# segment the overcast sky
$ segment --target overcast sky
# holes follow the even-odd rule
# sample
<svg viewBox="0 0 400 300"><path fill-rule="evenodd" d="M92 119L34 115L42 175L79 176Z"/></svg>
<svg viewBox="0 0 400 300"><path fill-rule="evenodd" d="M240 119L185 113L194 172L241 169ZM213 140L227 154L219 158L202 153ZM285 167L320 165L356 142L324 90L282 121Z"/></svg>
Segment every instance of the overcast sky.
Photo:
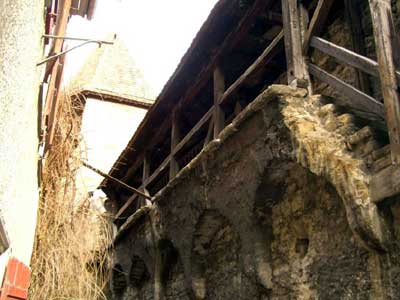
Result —
<svg viewBox="0 0 400 300"><path fill-rule="evenodd" d="M188 48L196 34L218 0L99 0L95 16L91 23L79 17L73 17L69 24L68 35L93 38L103 38L106 33L115 32L124 41L136 63L141 70L146 80L152 88L154 95L158 94L175 69L181 58ZM84 46L84 49L77 50L67 58L69 66L66 71L66 80L74 75L94 46Z"/></svg>

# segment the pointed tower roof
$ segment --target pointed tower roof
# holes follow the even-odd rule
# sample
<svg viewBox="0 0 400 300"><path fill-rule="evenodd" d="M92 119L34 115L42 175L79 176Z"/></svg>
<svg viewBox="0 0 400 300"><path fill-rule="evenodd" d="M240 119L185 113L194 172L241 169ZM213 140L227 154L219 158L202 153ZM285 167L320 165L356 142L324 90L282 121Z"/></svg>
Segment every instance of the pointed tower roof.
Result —
<svg viewBox="0 0 400 300"><path fill-rule="evenodd" d="M136 101L151 104L155 101L150 99L152 95L149 86L145 81L141 72L135 64L126 47L121 40L116 39L113 45L103 45L95 50L84 64L76 77L72 80L71 85L72 90L79 92L87 92L104 96L116 97L127 100L122 102ZM106 39L111 41L111 38Z"/></svg>

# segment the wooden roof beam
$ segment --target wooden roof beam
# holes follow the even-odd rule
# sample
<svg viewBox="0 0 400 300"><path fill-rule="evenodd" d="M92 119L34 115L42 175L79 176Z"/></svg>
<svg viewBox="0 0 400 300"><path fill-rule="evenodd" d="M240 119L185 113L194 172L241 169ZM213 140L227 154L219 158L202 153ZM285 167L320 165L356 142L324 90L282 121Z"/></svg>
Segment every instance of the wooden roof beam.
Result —
<svg viewBox="0 0 400 300"><path fill-rule="evenodd" d="M203 89L205 84L210 80L214 71L215 67L218 63L223 53L236 46L244 37L248 32L257 16L270 7L274 2L270 0L256 0L249 9L235 29L229 34L217 52L211 57L210 62L199 74L193 85L193 88L189 89L179 102L177 106L183 106L189 102ZM164 137L166 136L171 129L171 117L169 116L159 128L152 140L151 144L146 147L150 149ZM124 177L124 181L128 180L140 165L141 164L135 164L127 170ZM140 153L138 158L142 159L142 155Z"/></svg>

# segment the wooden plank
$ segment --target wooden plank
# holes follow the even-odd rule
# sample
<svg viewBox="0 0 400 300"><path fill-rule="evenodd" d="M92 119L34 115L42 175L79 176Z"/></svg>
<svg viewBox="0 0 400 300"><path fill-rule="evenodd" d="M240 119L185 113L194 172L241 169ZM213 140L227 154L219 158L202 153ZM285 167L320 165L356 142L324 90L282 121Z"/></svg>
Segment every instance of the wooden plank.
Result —
<svg viewBox="0 0 400 300"><path fill-rule="evenodd" d="M45 151L51 148L55 136L57 123L61 97L61 84L63 80L64 67L65 63L65 58L64 56L53 66L57 70L55 78L50 78L55 81L54 88L54 92L53 99L51 99L51 108L50 113L48 116L48 128L49 130L47 134L46 141Z"/></svg>
<svg viewBox="0 0 400 300"><path fill-rule="evenodd" d="M57 12L57 17L56 24L54 30L54 36L65 36L68 20L70 16L70 12L72 3L72 0L64 0L59 2L59 6ZM64 41L61 39L56 39L53 43L48 56L52 56L55 54L59 53L62 49ZM58 60L56 58L49 62L46 66L45 79L51 71L54 66L54 63Z"/></svg>
<svg viewBox="0 0 400 300"><path fill-rule="evenodd" d="M184 146L194 135L196 133L203 127L206 122L210 120L210 119L213 115L214 111L214 107L211 107L207 112L200 120L189 132L180 142L174 149L173 151L173 155L177 154Z"/></svg>
<svg viewBox="0 0 400 300"><path fill-rule="evenodd" d="M380 78L386 113L386 118L391 146L392 160L394 164L400 164L400 98L396 76L395 63L393 57L393 42L395 38L393 19L391 11L391 0L369 0L373 26L374 30L375 44L378 59Z"/></svg>
<svg viewBox="0 0 400 300"><path fill-rule="evenodd" d="M135 162L131 165L126 173L122 179L122 181L126 181L125 182L129 181L129 180L141 166L143 161L145 158L145 152L141 153L135 158Z"/></svg>
<svg viewBox="0 0 400 300"><path fill-rule="evenodd" d="M180 132L178 116L178 112L175 110L173 113L171 131L171 152L172 154L175 148L178 144L180 140ZM175 155L171 155L169 174L169 176L170 180L174 178L179 171L179 165Z"/></svg>
<svg viewBox="0 0 400 300"><path fill-rule="evenodd" d="M299 82L309 81L309 78L302 49L302 33L301 35L302 22L300 19L300 14L297 0L282 0L283 27L285 44L288 79L288 85L297 86Z"/></svg>
<svg viewBox="0 0 400 300"><path fill-rule="evenodd" d="M115 216L113 220L117 220L123 217L127 209L133 205L133 204L138 203L138 207L136 208L140 208L143 199L144 204L148 204L152 203L143 197L139 197L137 194L133 194L124 204L119 210ZM145 194L149 196L150 196L143 183L146 182L149 177L150 173L150 155L147 151L144 155L143 163L142 184L140 188L138 189L140 190Z"/></svg>
<svg viewBox="0 0 400 300"><path fill-rule="evenodd" d="M119 210L117 214L115 215L114 220L117 220L121 218L124 214L127 209L136 202L139 198L137 194L134 194L129 198Z"/></svg>
<svg viewBox="0 0 400 300"><path fill-rule="evenodd" d="M399 194L400 192L400 167L392 165L384 169L378 173L372 176L370 184L371 198L372 202L376 203L380 202L385 199Z"/></svg>
<svg viewBox="0 0 400 300"><path fill-rule="evenodd" d="M213 118L214 126L214 138L217 138L219 134L223 129L225 126L225 114L219 102L223 95L225 90L225 79L222 71L220 67L216 67L214 71L213 81L214 83L214 114Z"/></svg>
<svg viewBox="0 0 400 300"><path fill-rule="evenodd" d="M56 118L59 104L59 95L62 79L64 63L64 56L50 61L46 65L45 80L51 72L51 74L44 112L44 119L48 121L44 124L45 143L45 153L49 150L54 139ZM57 12L58 16L54 30L54 35L64 36L66 31L67 24L70 13L71 5L71 0L65 0L61 2ZM55 39L49 52L49 56L61 52L63 45L63 40L59 40Z"/></svg>
<svg viewBox="0 0 400 300"><path fill-rule="evenodd" d="M282 30L268 46L263 52L249 68L226 90L220 100L220 104L224 104L230 99L232 95L236 93L243 84L248 80L258 75L265 67L274 57L281 49L283 39L284 35Z"/></svg>
<svg viewBox="0 0 400 300"><path fill-rule="evenodd" d="M46 153L50 147L50 137L52 130L54 122L55 108L55 102L57 98L57 92L56 86L57 78L57 74L59 74L59 70L61 67L58 60L53 66L51 74L50 82L49 82L46 96L45 101L45 106L43 116L44 123L43 121L42 125L43 137L45 145L44 153Z"/></svg>
<svg viewBox="0 0 400 300"><path fill-rule="evenodd" d="M349 84L328 73L315 65L309 63L308 67L310 74L316 77L329 85L333 88L338 92L347 97L351 100L348 104L355 109L373 113L379 116L384 117L384 108L382 104L370 96L358 90Z"/></svg>
<svg viewBox="0 0 400 300"><path fill-rule="evenodd" d="M162 171L167 167L170 161L171 157L171 155L176 155L193 136L211 117L213 115L214 107L212 107L192 129L180 142L174 149L170 156L167 157L160 166L150 177L146 182L145 185L146 187L157 178Z"/></svg>
<svg viewBox="0 0 400 300"><path fill-rule="evenodd" d="M390 154L390 145L387 145L379 149L374 151L372 154L372 158L373 160L377 160Z"/></svg>
<svg viewBox="0 0 400 300"><path fill-rule="evenodd" d="M151 197L145 194L139 190L130 186L124 182L120 181L120 180L109 175L92 166L87 163L83 161L82 160L82 165L96 173L103 177L107 178L107 179L116 183L124 187L125 189L142 196L150 200L151 200Z"/></svg>
<svg viewBox="0 0 400 300"><path fill-rule="evenodd" d="M310 22L309 27L305 35L303 44L304 54L308 54L309 44L310 41L313 36L318 36L322 31L324 27L324 25L327 19L331 8L335 0L319 0L313 16Z"/></svg>
<svg viewBox="0 0 400 300"><path fill-rule="evenodd" d="M153 173L146 181L144 184L144 188L147 188L161 173L162 172L167 168L169 164L171 159L171 155L169 155Z"/></svg>
<svg viewBox="0 0 400 300"><path fill-rule="evenodd" d="M306 6L304 5L303 1L298 1L299 8L298 6L299 14L299 18L301 41L302 44L300 45L303 45L306 33L308 29L309 23L310 22L308 10Z"/></svg>
<svg viewBox="0 0 400 300"><path fill-rule="evenodd" d="M346 64L357 68L371 75L375 76L379 75L377 62L373 61L373 60L355 53L343 47L336 45L335 44L318 37L313 37L310 42L310 46L315 48L328 55L333 57Z"/></svg>
<svg viewBox="0 0 400 300"><path fill-rule="evenodd" d="M346 21L350 30L351 50L360 55L366 57L366 48L362 24L362 19L359 8L360 2L355 0L344 0ZM363 92L369 94L371 90L369 81L368 76L359 70L356 69L356 87Z"/></svg>
<svg viewBox="0 0 400 300"><path fill-rule="evenodd" d="M312 37L310 45L315 48L326 54L331 56L348 65L356 68L361 70L366 73L378 77L379 75L379 66L377 62L371 59L358 54L343 47L334 44L321 38L317 37ZM399 83L400 83L400 72L396 70L396 76Z"/></svg>

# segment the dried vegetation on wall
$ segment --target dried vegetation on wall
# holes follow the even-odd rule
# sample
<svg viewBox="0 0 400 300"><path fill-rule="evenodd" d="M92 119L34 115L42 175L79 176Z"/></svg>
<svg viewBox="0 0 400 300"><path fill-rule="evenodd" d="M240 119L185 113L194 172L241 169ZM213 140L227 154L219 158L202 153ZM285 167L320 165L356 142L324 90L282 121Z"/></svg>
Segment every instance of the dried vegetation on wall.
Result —
<svg viewBox="0 0 400 300"><path fill-rule="evenodd" d="M76 184L76 172L81 165L81 154L77 146L80 140L80 118L77 114L77 110L67 93L60 98L60 110L58 114L58 127L56 133L56 139L47 157L42 171L41 190L41 195L34 250L32 260L32 280L29 293L31 300L56 299L76 299L95 300L106 299L102 291L107 277L106 266L106 251L110 238L107 222L104 218L89 208L88 198L80 196L86 194L78 190Z"/></svg>

